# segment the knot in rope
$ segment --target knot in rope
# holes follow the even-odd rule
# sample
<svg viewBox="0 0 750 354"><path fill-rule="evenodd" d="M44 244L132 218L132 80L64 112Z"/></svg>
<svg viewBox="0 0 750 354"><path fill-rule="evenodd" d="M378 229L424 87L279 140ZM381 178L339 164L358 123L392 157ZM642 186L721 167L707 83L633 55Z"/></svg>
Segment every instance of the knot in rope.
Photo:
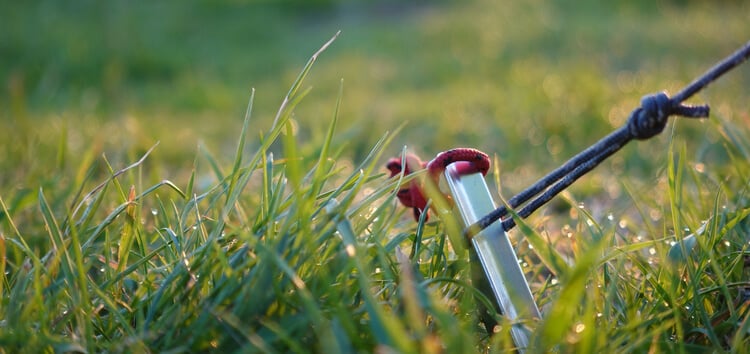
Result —
<svg viewBox="0 0 750 354"><path fill-rule="evenodd" d="M692 118L705 118L710 114L708 105L690 106L681 104L703 89L718 78L750 58L750 42L717 64L670 98L665 92L642 97L641 106L632 112L626 124L575 156L509 200L504 204L486 215L465 230L468 238L509 214L509 209L515 209L525 204L517 213L518 217L525 218L571 184L590 171L633 139L648 139L663 131L670 115ZM447 165L456 161L466 161L471 163L469 172L481 172L485 174L489 168L489 159L486 154L473 149L460 148L441 153L428 163L423 163L413 155L389 160L387 166L392 177L402 174L406 175L419 168L426 168L430 177L435 178ZM427 202L421 192L419 181L411 181L397 192L398 199L406 206L413 208L415 219L419 219L425 210ZM503 228L507 231L515 225L514 218L507 218L502 221Z"/></svg>
<svg viewBox="0 0 750 354"><path fill-rule="evenodd" d="M692 118L698 118L707 117L709 113L709 108L707 105L697 106L686 106L669 98L666 93L661 92L653 95L644 96L641 101L641 106L633 111L630 116L627 124L629 133L633 137L640 140L648 139L662 132L666 125L669 116L676 115Z"/></svg>

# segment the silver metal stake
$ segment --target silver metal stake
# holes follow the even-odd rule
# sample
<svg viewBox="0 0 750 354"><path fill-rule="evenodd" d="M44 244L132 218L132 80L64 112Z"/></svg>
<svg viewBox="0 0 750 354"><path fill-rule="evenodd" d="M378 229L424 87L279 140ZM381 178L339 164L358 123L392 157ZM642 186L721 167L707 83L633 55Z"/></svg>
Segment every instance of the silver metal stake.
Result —
<svg viewBox="0 0 750 354"><path fill-rule="evenodd" d="M541 316L534 299L509 238L499 219L487 227L472 238L472 242L492 288L501 311L513 324L511 335L520 353L524 352L529 342L529 330L517 320L521 319L540 318ZM462 161L447 165L441 183L445 182L460 214L465 226L471 225L496 208L488 187L481 173L464 174L460 173L459 165L468 162Z"/></svg>

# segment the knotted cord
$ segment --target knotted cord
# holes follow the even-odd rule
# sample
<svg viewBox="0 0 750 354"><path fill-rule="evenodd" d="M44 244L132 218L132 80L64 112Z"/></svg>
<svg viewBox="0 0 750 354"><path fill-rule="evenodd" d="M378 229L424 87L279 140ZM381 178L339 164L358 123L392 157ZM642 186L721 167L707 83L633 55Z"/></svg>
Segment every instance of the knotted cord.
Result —
<svg viewBox="0 0 750 354"><path fill-rule="evenodd" d="M519 217L525 218L585 174L590 171L633 139L643 140L648 139L662 132L666 125L670 116L680 116L690 118L705 118L710 114L708 105L690 106L681 104L686 100L726 73L745 61L750 57L750 41L741 48L723 60L692 82L671 98L664 92L643 97L640 106L631 113L626 124L566 162L517 195L508 200L507 204L494 210L466 229L466 235L470 237L508 214L508 207L514 209L527 202L517 213ZM504 230L510 230L516 224L513 218L507 218L502 223ZM530 198L538 197L529 202Z"/></svg>

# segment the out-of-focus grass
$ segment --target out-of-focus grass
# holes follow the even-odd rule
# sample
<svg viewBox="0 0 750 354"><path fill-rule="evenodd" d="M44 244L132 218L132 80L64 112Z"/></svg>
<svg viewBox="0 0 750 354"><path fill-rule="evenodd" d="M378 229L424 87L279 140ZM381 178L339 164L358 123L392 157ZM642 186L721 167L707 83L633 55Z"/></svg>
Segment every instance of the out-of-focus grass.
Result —
<svg viewBox="0 0 750 354"><path fill-rule="evenodd" d="M569 5L542 1L497 4L491 1L475 1L458 4L418 2L414 4L355 2L351 4L330 2L293 11L290 4L188 1L167 3L79 2L68 4L46 1L34 3L3 2L4 30L0 35L0 77L4 83L0 114L10 120L5 141L36 140L53 150L64 126L72 155L101 140L101 150L122 152L146 148L159 139L161 152L175 169L184 168L198 141L225 154L232 147L226 141L251 87L257 88L255 127L268 127L285 83L295 77L295 64L338 29L344 32L310 79L315 88L295 117L301 133L313 140L322 138L321 118L342 77L345 81L345 99L342 109L342 139L361 142L350 146L347 155L360 159L379 134L404 122L409 124L395 142L427 155L455 146L470 145L500 156L509 193L515 191L624 121L642 95L662 89L675 90L745 40L747 5L736 1L719 6L701 2L652 4L648 2L611 2L580 1ZM656 163L649 151L664 149L664 141L627 149L609 165L615 172L649 178ZM748 111L741 88L747 86L747 73L733 75L699 98L738 112ZM704 135L705 125L679 124L681 134L692 138ZM592 178L595 190L614 181ZM43 151L33 156L53 156Z"/></svg>
<svg viewBox="0 0 750 354"><path fill-rule="evenodd" d="M613 2L580 1L570 4L536 1L509 4L478 0L459 4L419 2L415 5L325 2L299 10L293 3L135 2L1 2L0 61L0 112L5 126L0 131L0 210L1 298L0 347L88 351L197 350L402 350L469 352L481 348L510 349L504 321L493 338L476 325L465 255L453 253L440 221L415 230L394 205L394 183L377 174L385 154L398 154L404 145L425 155L456 146L474 146L499 157L501 193L507 197L622 123L644 94L663 89L674 91L746 40L748 4ZM747 342L745 280L748 150L748 68L742 67L693 100L712 104L713 116L707 123L676 121L656 140L634 143L584 179L514 234L524 268L547 319L533 324L535 350L604 351L746 350ZM280 102L305 59L338 29L344 31L309 73L305 85L293 91L294 111L282 109L281 124L271 128ZM551 250L576 263L563 270L546 268L522 236L549 241ZM689 260L667 265L665 258L689 251L677 241L692 233L696 242ZM236 139L251 86L257 90L238 145ZM157 141L161 142L145 160L112 179L112 174L142 157Z"/></svg>

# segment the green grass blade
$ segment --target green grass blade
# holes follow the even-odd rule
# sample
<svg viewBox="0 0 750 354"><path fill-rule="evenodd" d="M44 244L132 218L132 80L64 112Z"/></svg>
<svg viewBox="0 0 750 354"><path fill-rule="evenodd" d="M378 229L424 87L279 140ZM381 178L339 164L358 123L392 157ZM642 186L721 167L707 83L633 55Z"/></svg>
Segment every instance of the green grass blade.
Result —
<svg viewBox="0 0 750 354"><path fill-rule="evenodd" d="M295 81L286 96L282 102L272 125L271 131L272 130L281 125L283 125L283 121L282 117L285 111L289 109L288 105L293 97L297 96L297 93L317 58L333 43L340 33L339 31L312 55Z"/></svg>
<svg viewBox="0 0 750 354"><path fill-rule="evenodd" d="M338 231L342 238L344 245L346 251L357 270L359 286L362 290L367 310L371 318L370 325L374 335L379 342L387 345L395 350L404 353L413 351L412 344L401 334L406 333L404 328L396 321L386 314L384 310L369 291L370 287L369 280L366 275L371 273L369 269L361 261L358 255L363 251L358 247L355 234L349 221L338 211L341 206L334 202L330 202L326 207L328 212L337 216L336 226Z"/></svg>
<svg viewBox="0 0 750 354"><path fill-rule="evenodd" d="M531 228L525 220L521 218L510 208L508 208L519 229L523 234L530 245L532 245L535 253L554 275L559 277L561 275L569 273L570 267L565 260L563 256L558 253L554 246L549 240L545 241L540 234Z"/></svg>
<svg viewBox="0 0 750 354"><path fill-rule="evenodd" d="M242 161L246 140L247 132L252 114L252 110L255 93L254 88L251 93L239 138L235 155L235 159L231 175L230 184L228 188L227 196L231 196L236 186L238 175ZM227 200L227 204L225 207L225 213L227 208L230 204Z"/></svg>

